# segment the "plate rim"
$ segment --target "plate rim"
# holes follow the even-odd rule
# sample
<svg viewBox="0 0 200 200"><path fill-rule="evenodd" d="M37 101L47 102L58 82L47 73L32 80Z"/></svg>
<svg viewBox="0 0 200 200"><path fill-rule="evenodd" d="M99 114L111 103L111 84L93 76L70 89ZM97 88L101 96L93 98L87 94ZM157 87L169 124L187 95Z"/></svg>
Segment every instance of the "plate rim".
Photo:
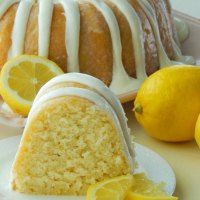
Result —
<svg viewBox="0 0 200 200"><path fill-rule="evenodd" d="M172 187L171 191L168 192L169 195L173 195L176 189L177 184L176 180L176 176L172 166L170 164L167 160L162 157L159 153L148 147L139 143L135 142L133 142L137 149L137 147L138 147L146 151L150 152L150 153L155 155L161 160L162 160L163 163L165 163L165 167L166 165L171 175L170 176L172 177L173 181Z"/></svg>
<svg viewBox="0 0 200 200"><path fill-rule="evenodd" d="M170 191L167 191L167 188L166 191L169 195L171 195L175 192L176 186L176 177L174 171L172 167L168 162L168 161L164 159L161 155L150 148L136 142L132 142L132 145L133 143L135 149L138 149L134 152L137 152L139 148L141 152L141 148L143 152L143 153L147 152L152 155L153 155L163 163L164 163L165 168L167 169L170 176L173 181L170 186ZM0 150L1 154L0 155L0 159L5 158L5 156L9 154L13 154L13 152L16 148L16 151L19 147L22 135L16 135L18 136L14 136L3 139L0 140ZM11 147L12 145L12 148L5 148L9 145L8 144L9 142ZM136 158L136 163L137 161L137 153L135 154ZM6 152L5 150L6 149ZM3 152L5 153L2 153ZM145 174L145 171L144 172ZM148 177L148 174L147 175Z"/></svg>

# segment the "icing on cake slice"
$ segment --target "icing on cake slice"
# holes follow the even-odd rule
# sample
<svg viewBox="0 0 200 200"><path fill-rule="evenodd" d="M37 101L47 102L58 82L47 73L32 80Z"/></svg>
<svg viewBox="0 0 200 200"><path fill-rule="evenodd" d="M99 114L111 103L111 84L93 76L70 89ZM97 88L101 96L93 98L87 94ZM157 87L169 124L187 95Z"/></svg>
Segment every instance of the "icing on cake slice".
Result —
<svg viewBox="0 0 200 200"><path fill-rule="evenodd" d="M134 153L131 145L131 141L126 118L122 107L117 99L102 82L90 76L77 73L64 75L52 80L43 87L36 98L30 112L22 138L21 143L14 162L12 172L12 181L11 183L13 190L24 193L55 195L84 195L90 185L107 178L133 173L134 167Z"/></svg>

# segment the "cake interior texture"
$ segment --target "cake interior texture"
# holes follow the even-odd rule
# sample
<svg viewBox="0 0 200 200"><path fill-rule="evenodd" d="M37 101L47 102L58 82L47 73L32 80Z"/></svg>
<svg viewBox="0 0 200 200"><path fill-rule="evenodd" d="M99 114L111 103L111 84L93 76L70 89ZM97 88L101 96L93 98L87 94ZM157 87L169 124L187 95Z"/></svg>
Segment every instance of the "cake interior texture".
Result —
<svg viewBox="0 0 200 200"><path fill-rule="evenodd" d="M16 157L16 161L13 166L12 188L17 191L24 193L58 195L85 195L89 185L108 178L130 173L130 168L126 159L123 153L123 149L118 132L110 116L103 110L87 99L74 96L66 96L50 100L38 107L34 112L25 130L20 149Z"/></svg>

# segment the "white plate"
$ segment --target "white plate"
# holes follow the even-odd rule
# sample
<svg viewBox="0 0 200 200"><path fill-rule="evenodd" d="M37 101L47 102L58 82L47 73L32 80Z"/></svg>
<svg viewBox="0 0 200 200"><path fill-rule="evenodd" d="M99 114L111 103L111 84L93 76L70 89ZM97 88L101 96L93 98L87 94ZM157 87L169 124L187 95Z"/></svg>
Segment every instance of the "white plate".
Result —
<svg viewBox="0 0 200 200"><path fill-rule="evenodd" d="M1 200L46 200L44 199L53 200L79 200L86 199L83 197L68 197L64 196L60 197L56 196L39 196L19 194L19 193L12 191L9 187L9 183L11 167L18 147L21 137L22 136L16 136L8 139L0 140L0 197ZM174 173L172 169L166 161L156 153L149 149L139 144L135 144L136 157L139 167L136 172L145 172L148 177L152 180L157 183L162 182L166 182L166 192L171 195L175 189L176 181Z"/></svg>

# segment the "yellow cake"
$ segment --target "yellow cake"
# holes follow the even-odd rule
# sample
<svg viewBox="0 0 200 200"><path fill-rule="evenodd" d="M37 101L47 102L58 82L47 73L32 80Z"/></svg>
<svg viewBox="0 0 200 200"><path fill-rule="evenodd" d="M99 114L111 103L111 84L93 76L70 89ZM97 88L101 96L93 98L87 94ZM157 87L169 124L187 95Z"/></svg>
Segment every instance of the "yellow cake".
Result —
<svg viewBox="0 0 200 200"><path fill-rule="evenodd" d="M34 0L8 0L0 2L0 67L11 58L21 54L32 54L46 57L55 62L66 72L79 72L89 74L100 79L109 86L117 94L131 90L137 89L142 81L149 75L164 66L170 66L173 60L180 62L192 63L194 60L189 57L182 56L180 49L180 45L175 26L173 24L173 18L168 0L42 0L38 1Z"/></svg>
<svg viewBox="0 0 200 200"><path fill-rule="evenodd" d="M77 73L69 73L56 77L43 86L36 98L31 109L18 151L12 169L12 189L22 193L53 195L84 195L90 185L107 178L115 177L127 174L132 174L134 169L134 152L132 146L126 117L122 107L117 99L109 89L99 80L91 76Z"/></svg>

